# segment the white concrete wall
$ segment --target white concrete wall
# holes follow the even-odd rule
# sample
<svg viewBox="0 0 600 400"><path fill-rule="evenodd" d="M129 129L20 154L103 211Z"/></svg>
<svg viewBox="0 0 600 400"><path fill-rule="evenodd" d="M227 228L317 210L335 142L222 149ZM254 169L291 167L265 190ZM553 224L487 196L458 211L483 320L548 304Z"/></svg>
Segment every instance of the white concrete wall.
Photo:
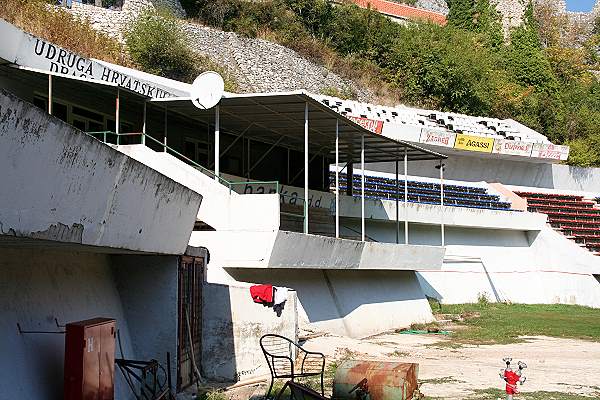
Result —
<svg viewBox="0 0 600 400"><path fill-rule="evenodd" d="M312 269L334 269L349 270L353 269L378 270L411 270L440 268L445 250L438 246L412 245L366 242L286 231L268 232L247 231L238 232L198 231L191 234L190 245L207 247L211 253L212 264L227 268Z"/></svg>
<svg viewBox="0 0 600 400"><path fill-rule="evenodd" d="M0 248L0 307L1 313L0 324L0 398L6 399L57 400L63 398L63 369L65 336L61 334L18 334L16 323L20 323L23 330L37 330L56 331L55 317L62 324L95 317L110 317L116 319L125 351L130 358L136 357L130 334L130 329L118 290L115 284L108 255L62 250L48 250L41 248ZM115 371L116 400L130 399L129 389L118 371Z"/></svg>
<svg viewBox="0 0 600 400"><path fill-rule="evenodd" d="M256 194L240 195L214 179L171 155L163 152L156 152L143 145L121 145L114 148L198 193L202 194L203 200L199 210L197 218L218 230L276 230L279 226L279 198L277 194Z"/></svg>
<svg viewBox="0 0 600 400"><path fill-rule="evenodd" d="M202 198L199 194L152 170L55 118L47 115L44 111L1 90L0 100L0 234L125 249L172 254L179 254L185 251Z"/></svg>
<svg viewBox="0 0 600 400"><path fill-rule="evenodd" d="M527 186L536 187L600 192L600 168L584 168L566 165L497 159L485 155L463 156L453 155L443 162L446 166L444 174L444 178L470 182L486 181L491 182L498 182L509 185ZM440 171L434 168L435 162L409 162L409 174L417 173L425 177L437 178ZM395 168L394 163L373 163L368 165L368 169L393 173Z"/></svg>
<svg viewBox="0 0 600 400"><path fill-rule="evenodd" d="M430 322L433 318L430 307L420 287L415 273L411 271L389 271L291 270L279 269L269 270L227 269L231 280L266 283L293 288L297 293L299 304L299 319L301 325L308 324L312 329L355 337L365 337L391 329L405 327L413 323Z"/></svg>
<svg viewBox="0 0 600 400"><path fill-rule="evenodd" d="M600 285L592 275L600 273L600 259L548 226L543 226L540 231L528 231L446 227L446 252L441 270L418 270L417 275L425 294L447 303L476 302L480 293L485 293L491 301L505 301L531 303L548 303L563 302L600 307ZM419 224L409 224L409 242L416 244L440 244L439 227ZM384 242L394 242L396 237L395 225L379 221L371 221L367 226L367 234L374 239ZM360 229L360 221L348 220L343 224L354 229ZM404 225L400 225L400 240L404 241Z"/></svg>
<svg viewBox="0 0 600 400"><path fill-rule="evenodd" d="M295 292L290 291L283 310L279 317L272 308L253 302L249 290L249 285L226 285L205 283L203 287L202 332L202 377L217 381L232 382L264 376L269 374L268 366L259 345L260 338L266 333L275 333L289 338L296 341L297 335L297 298Z"/></svg>
<svg viewBox="0 0 600 400"><path fill-rule="evenodd" d="M170 351L172 381L174 390L177 380L177 368L178 276L178 256L137 255L114 255L111 257L112 271L116 282L116 286L121 300L124 314L130 329L133 354L126 354L125 358L132 358L134 353L138 359L144 360L157 359L166 370L167 363L166 353Z"/></svg>
<svg viewBox="0 0 600 400"><path fill-rule="evenodd" d="M546 222L547 216L543 214L515 211L493 210L461 207L414 203L406 203L406 209L404 204L401 200L398 205L399 219L402 225L406 218L410 222L425 224L439 225L443 222L446 226L469 227L491 229L524 230L540 230ZM365 199L365 217L368 223L372 220L381 220L396 223L396 202L391 200L373 200ZM340 196L340 217L345 217L357 219L361 218L361 199L358 197Z"/></svg>

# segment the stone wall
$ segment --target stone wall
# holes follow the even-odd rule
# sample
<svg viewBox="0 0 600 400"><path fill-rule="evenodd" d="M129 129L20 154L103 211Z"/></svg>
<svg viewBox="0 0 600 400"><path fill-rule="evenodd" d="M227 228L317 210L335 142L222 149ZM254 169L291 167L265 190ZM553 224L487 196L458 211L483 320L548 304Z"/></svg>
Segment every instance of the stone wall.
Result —
<svg viewBox="0 0 600 400"><path fill-rule="evenodd" d="M567 16L569 25L564 34L565 43L579 43L589 36L591 32L595 18L600 15L600 0L597 0L593 8L590 12L573 12L567 11L565 0L534 0L534 7L547 7L551 9L559 16ZM502 20L503 29L505 37L508 37L510 30L518 26L522 23L526 7L529 3L529 0L492 0L501 16Z"/></svg>
<svg viewBox="0 0 600 400"><path fill-rule="evenodd" d="M352 82L333 73L323 66L308 60L289 48L265 40L242 37L232 32L226 32L187 22L182 22L182 27L187 36L189 44L194 51L207 56L213 61L222 66L237 80L239 92L265 92L305 90L321 94L324 90L342 93L354 93L359 100L368 101L372 95ZM94 28L122 41L124 31L130 22L146 7L152 7L169 4L176 15L183 16L184 12L177 0L126 0L121 10L111 10L75 2L69 12L89 21Z"/></svg>
<svg viewBox="0 0 600 400"><path fill-rule="evenodd" d="M189 43L194 50L206 55L232 72L238 81L240 92L263 92L290 91L303 89L320 94L325 88L334 88L340 91L349 91L357 94L358 98L364 100L369 99L369 93L363 90L349 80L342 78L323 67L304 58L294 51L284 46L261 39L245 38L234 33L221 31L195 24L185 23L184 30L188 35Z"/></svg>
<svg viewBox="0 0 600 400"><path fill-rule="evenodd" d="M491 4L495 5L497 10L501 15L503 31L505 37L508 37L510 30L521 25L528 0L492 0Z"/></svg>
<svg viewBox="0 0 600 400"><path fill-rule="evenodd" d="M99 30L120 41L123 40L123 33L124 29L130 22L136 18L143 9L148 7L155 8L165 8L169 10L177 17L185 17L185 12L178 0L125 0L121 10L114 10L77 2L73 2L70 11L73 14L83 19L87 19L95 29Z"/></svg>

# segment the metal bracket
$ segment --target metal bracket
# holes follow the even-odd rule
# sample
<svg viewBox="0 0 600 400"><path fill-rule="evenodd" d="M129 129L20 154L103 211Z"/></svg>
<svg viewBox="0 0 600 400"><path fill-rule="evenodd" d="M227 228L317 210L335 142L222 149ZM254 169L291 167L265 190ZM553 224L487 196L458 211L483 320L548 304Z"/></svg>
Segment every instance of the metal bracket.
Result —
<svg viewBox="0 0 600 400"><path fill-rule="evenodd" d="M23 330L21 327L20 323L16 323L19 334L64 334L67 332L65 331L43 331L27 330ZM57 324L58 326L58 322L56 320Z"/></svg>

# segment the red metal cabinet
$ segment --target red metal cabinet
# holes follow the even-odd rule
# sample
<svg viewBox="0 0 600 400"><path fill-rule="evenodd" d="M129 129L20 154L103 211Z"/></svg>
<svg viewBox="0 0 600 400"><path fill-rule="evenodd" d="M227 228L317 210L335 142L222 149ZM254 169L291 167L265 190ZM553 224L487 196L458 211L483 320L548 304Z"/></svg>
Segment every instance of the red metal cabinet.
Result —
<svg viewBox="0 0 600 400"><path fill-rule="evenodd" d="M114 400L114 365L115 343L115 320L107 318L96 318L87 320L66 324L64 379L64 400Z"/></svg>

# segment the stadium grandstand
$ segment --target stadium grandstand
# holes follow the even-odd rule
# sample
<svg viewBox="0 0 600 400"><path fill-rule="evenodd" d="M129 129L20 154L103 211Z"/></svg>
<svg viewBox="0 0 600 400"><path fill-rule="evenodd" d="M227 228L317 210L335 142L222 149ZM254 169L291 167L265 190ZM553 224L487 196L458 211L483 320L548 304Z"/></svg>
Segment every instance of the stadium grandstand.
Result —
<svg viewBox="0 0 600 400"><path fill-rule="evenodd" d="M193 86L77 55L0 20L0 160L4 189L0 194L0 265L7 270L6 287L24 289L3 291L1 332L8 344L4 359L17 367L5 369L15 383L13 397L34 398L57 390L43 375L50 365L60 370L63 340L49 339L47 358L36 357L37 342L21 340L28 328L44 331L60 328L60 322L96 317L89 312L116 317L125 354L132 358L165 360L165 349L173 356L172 370L178 391L193 381L196 358L205 378L224 382L266 374L257 340L262 334L275 331L294 338L300 327L358 337L434 320L428 298L445 303L474 302L483 295L491 301L580 304L600 308L600 258L598 252L600 170L563 166L569 147L552 144L545 136L511 120L501 120L399 106L391 108L303 92L223 94L215 108L201 109L190 100ZM258 283L291 289L281 314L251 301L249 286ZM124 397L128 386L120 376L116 390Z"/></svg>

